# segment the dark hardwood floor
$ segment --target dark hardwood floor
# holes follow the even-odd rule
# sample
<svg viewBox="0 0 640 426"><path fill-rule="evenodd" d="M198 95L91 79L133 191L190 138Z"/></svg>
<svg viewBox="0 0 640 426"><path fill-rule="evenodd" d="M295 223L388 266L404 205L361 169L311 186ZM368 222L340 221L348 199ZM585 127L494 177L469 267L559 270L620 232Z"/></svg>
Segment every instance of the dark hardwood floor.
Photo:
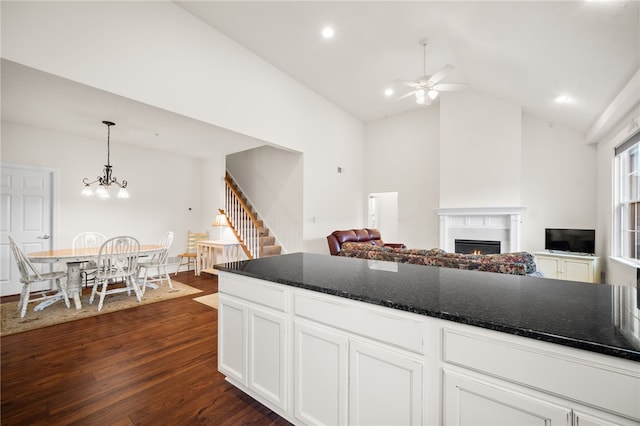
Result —
<svg viewBox="0 0 640 426"><path fill-rule="evenodd" d="M217 277L206 274L196 278L192 272L180 272L177 278L180 282L202 289L202 293L12 335L1 337L1 401L0 422L3 426L18 425L290 425L285 420L226 382L217 369L217 311L191 299L217 291Z"/></svg>

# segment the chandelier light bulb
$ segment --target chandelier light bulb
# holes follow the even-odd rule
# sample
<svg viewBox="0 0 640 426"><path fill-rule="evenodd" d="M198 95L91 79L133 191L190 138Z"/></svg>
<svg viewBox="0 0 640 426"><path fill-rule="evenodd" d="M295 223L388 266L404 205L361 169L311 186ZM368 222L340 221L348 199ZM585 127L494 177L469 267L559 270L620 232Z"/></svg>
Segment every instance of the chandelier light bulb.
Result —
<svg viewBox="0 0 640 426"><path fill-rule="evenodd" d="M105 199L109 198L110 196L107 190L104 186L100 185L96 190L96 192L95 192L98 198Z"/></svg>
<svg viewBox="0 0 640 426"><path fill-rule="evenodd" d="M427 92L428 97L432 100L435 100L437 97L439 92L436 90L435 90L432 89Z"/></svg>
<svg viewBox="0 0 640 426"><path fill-rule="evenodd" d="M415 92L416 102L416 103L420 105L424 105L425 103L425 91L421 89Z"/></svg>
<svg viewBox="0 0 640 426"><path fill-rule="evenodd" d="M85 185L85 186L81 192L81 195L86 197L90 197L94 195L94 193L92 189L89 185Z"/></svg>
<svg viewBox="0 0 640 426"><path fill-rule="evenodd" d="M129 197L129 194L126 188L120 188L119 192L118 190L117 198L126 199L130 198Z"/></svg>

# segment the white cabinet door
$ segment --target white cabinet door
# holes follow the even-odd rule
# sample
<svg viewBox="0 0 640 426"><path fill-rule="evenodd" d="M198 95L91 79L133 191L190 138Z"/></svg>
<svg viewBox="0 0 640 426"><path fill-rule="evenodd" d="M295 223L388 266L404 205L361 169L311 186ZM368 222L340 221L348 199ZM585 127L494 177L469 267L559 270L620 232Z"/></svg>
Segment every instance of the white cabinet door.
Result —
<svg viewBox="0 0 640 426"><path fill-rule="evenodd" d="M563 261L563 279L574 281L593 282L593 271L592 264L587 261L577 261L569 259Z"/></svg>
<svg viewBox="0 0 640 426"><path fill-rule="evenodd" d="M359 341L350 341L349 356L349 423L356 425L422 425L422 415L423 364L395 351Z"/></svg>
<svg viewBox="0 0 640 426"><path fill-rule="evenodd" d="M574 409L574 426L638 426L639 423L610 414L601 412L596 416L584 413Z"/></svg>
<svg viewBox="0 0 640 426"><path fill-rule="evenodd" d="M224 375L237 381L246 386L247 382L247 315L248 309L245 303L240 303L219 293L218 310L218 368Z"/></svg>
<svg viewBox="0 0 640 426"><path fill-rule="evenodd" d="M561 425L570 426L572 422L572 412L570 408L559 406L511 389L502 388L491 383L468 377L444 370L443 383L443 400L444 404L443 425L468 426L557 426Z"/></svg>
<svg viewBox="0 0 640 426"><path fill-rule="evenodd" d="M561 279L562 277L560 276L562 268L561 261L559 258L545 257L536 255L536 261L538 269L542 272L545 278L556 279Z"/></svg>
<svg viewBox="0 0 640 426"><path fill-rule="evenodd" d="M347 390L348 338L330 330L314 326L297 320L295 324L294 353L294 373L295 417L307 424L342 425L348 424L347 409L348 399Z"/></svg>
<svg viewBox="0 0 640 426"><path fill-rule="evenodd" d="M287 360L287 336L285 315L250 306L248 311L249 325L249 381L248 386L274 404L286 411L286 385L288 376L286 372Z"/></svg>

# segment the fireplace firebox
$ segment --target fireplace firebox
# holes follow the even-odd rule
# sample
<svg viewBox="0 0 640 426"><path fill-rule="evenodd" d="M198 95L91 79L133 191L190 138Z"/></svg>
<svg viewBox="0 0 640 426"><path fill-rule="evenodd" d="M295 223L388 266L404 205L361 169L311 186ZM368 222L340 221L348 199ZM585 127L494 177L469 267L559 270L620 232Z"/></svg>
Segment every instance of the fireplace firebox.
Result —
<svg viewBox="0 0 640 426"><path fill-rule="evenodd" d="M499 241L477 240L455 239L455 252L463 254L497 254L501 253L501 242Z"/></svg>

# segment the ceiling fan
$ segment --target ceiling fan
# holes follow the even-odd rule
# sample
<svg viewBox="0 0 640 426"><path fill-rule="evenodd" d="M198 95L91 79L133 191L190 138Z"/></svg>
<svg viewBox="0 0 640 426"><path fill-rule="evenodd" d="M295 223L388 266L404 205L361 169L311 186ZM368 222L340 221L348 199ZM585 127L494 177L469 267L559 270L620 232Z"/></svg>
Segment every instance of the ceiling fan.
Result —
<svg viewBox="0 0 640 426"><path fill-rule="evenodd" d="M419 77L415 82L409 81L396 80L396 82L415 89L397 98L396 101L406 98L414 94L417 105L430 106L437 97L440 91L453 91L467 89L468 83L440 83L455 67L451 65L446 65L430 76L426 74L426 47L429 39L425 38L419 41L419 44L423 46L423 75Z"/></svg>

